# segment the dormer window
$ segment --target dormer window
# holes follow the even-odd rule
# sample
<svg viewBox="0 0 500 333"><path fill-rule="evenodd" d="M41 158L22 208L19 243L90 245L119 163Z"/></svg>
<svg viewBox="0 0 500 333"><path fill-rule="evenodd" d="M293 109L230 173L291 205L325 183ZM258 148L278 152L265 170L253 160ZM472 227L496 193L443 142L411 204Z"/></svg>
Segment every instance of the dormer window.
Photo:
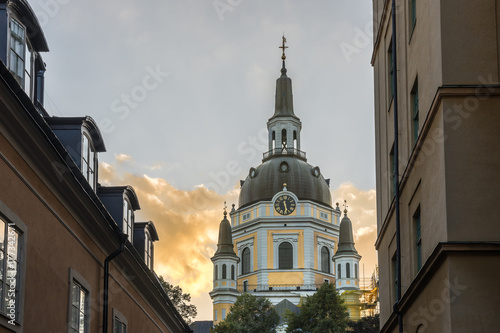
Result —
<svg viewBox="0 0 500 333"><path fill-rule="evenodd" d="M153 269L153 259L152 261L153 253L153 242L148 232L146 232L145 235L145 260L146 264L149 269Z"/></svg>
<svg viewBox="0 0 500 333"><path fill-rule="evenodd" d="M123 211L123 224L122 231L130 237L128 239L131 243L133 240L133 231L132 233L133 225L133 216L134 218L133 212L127 199L124 200Z"/></svg>
<svg viewBox="0 0 500 333"><path fill-rule="evenodd" d="M26 30L24 26L15 19L11 19L10 24L10 51L9 68L11 72L22 87L24 87L24 76L26 64L25 54L26 42Z"/></svg>
<svg viewBox="0 0 500 333"><path fill-rule="evenodd" d="M89 184L94 190L97 182L96 175L96 163L97 161L95 149L91 141L85 132L82 136L83 143L82 141L82 160L81 167L82 173Z"/></svg>

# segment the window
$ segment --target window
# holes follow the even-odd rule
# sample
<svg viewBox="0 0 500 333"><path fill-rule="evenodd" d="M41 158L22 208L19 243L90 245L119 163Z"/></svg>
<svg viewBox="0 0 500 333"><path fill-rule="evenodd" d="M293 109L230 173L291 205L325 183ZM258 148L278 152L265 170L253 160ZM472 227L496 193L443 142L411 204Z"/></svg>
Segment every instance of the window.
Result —
<svg viewBox="0 0 500 333"><path fill-rule="evenodd" d="M388 88L389 96L389 100L393 100L392 99L394 95L394 81L393 83L394 75L394 69L392 55L393 51L392 40L391 42L388 51L387 55L388 59L388 84L389 90Z"/></svg>
<svg viewBox="0 0 500 333"><path fill-rule="evenodd" d="M416 15L416 0L409 0L410 4L409 8L410 10L410 31L412 31L416 23L417 16Z"/></svg>
<svg viewBox="0 0 500 333"><path fill-rule="evenodd" d="M321 271L326 273L330 273L330 254L328 248L325 246L324 245L321 249Z"/></svg>
<svg viewBox="0 0 500 333"><path fill-rule="evenodd" d="M0 312L7 315L14 313L16 321L19 317L19 305L20 301L19 292L20 277L22 272L20 263L21 259L21 233L16 227L14 223L8 223L1 219L0 220L0 304Z"/></svg>
<svg viewBox="0 0 500 333"><path fill-rule="evenodd" d="M350 278L351 277L350 264L348 263L346 263L346 278Z"/></svg>
<svg viewBox="0 0 500 333"><path fill-rule="evenodd" d="M148 232L146 232L145 235L145 261L148 268L153 269L153 243L150 236Z"/></svg>
<svg viewBox="0 0 500 333"><path fill-rule="evenodd" d="M392 290L393 288L394 301L396 302L398 299L397 291L398 289L398 275L397 262L397 258L396 253L391 260L393 277L393 283Z"/></svg>
<svg viewBox="0 0 500 333"><path fill-rule="evenodd" d="M412 141L413 145L415 145L417 141L419 134L419 108L418 87L418 78L417 78L414 85L411 93L412 117Z"/></svg>
<svg viewBox="0 0 500 333"><path fill-rule="evenodd" d="M297 132L295 131L293 131L293 139L294 149L298 149L297 136Z"/></svg>
<svg viewBox="0 0 500 333"><path fill-rule="evenodd" d="M97 182L95 171L96 171L96 153L94 148L87 134L83 134L82 151L82 173L92 188L94 190Z"/></svg>
<svg viewBox="0 0 500 333"><path fill-rule="evenodd" d="M282 132L282 147L283 149L282 153L286 154L287 152L287 133L286 129L283 129Z"/></svg>
<svg viewBox="0 0 500 333"><path fill-rule="evenodd" d="M245 213L244 215L243 213L242 221L246 221L250 219L251 215L251 213Z"/></svg>
<svg viewBox="0 0 500 333"><path fill-rule="evenodd" d="M215 311L214 320L217 321L217 316L218 318L217 313L218 315L217 310L217 308Z"/></svg>
<svg viewBox="0 0 500 333"><path fill-rule="evenodd" d="M390 154L390 161L389 159L390 167L390 174L391 194L391 198L395 196L397 189L397 184L395 175L396 171L396 159L394 149L394 143L393 145Z"/></svg>
<svg viewBox="0 0 500 333"><path fill-rule="evenodd" d="M293 267L293 249L292 244L291 244L287 242L284 242L279 245L279 269L292 269Z"/></svg>
<svg viewBox="0 0 500 333"><path fill-rule="evenodd" d="M214 273L215 275L215 280L218 280L218 265L215 265Z"/></svg>
<svg viewBox="0 0 500 333"><path fill-rule="evenodd" d="M354 271L355 279L358 279L358 266L356 263L354 266Z"/></svg>
<svg viewBox="0 0 500 333"><path fill-rule="evenodd" d="M326 220L330 219L328 218L328 214L324 212L320 212L320 218Z"/></svg>
<svg viewBox="0 0 500 333"><path fill-rule="evenodd" d="M338 272L337 276L338 274L338 279L341 279L341 264L338 264L337 271L338 271L337 274Z"/></svg>
<svg viewBox="0 0 500 333"><path fill-rule="evenodd" d="M235 266L233 265L231 265L231 279L234 280L235 280Z"/></svg>
<svg viewBox="0 0 500 333"><path fill-rule="evenodd" d="M417 271L419 271L422 267L422 249L421 228L420 207L418 207L413 217L413 219L415 227L415 247L416 255Z"/></svg>
<svg viewBox="0 0 500 333"><path fill-rule="evenodd" d="M246 274L250 273L250 250L249 248L245 248L242 253L242 274Z"/></svg>
<svg viewBox="0 0 500 333"><path fill-rule="evenodd" d="M226 309L222 309L222 318L220 319L225 320L226 316Z"/></svg>
<svg viewBox="0 0 500 333"><path fill-rule="evenodd" d="M273 151L276 147L276 135L274 130L272 133L272 145L271 147Z"/></svg>
<svg viewBox="0 0 500 333"><path fill-rule="evenodd" d="M247 292L248 290L248 280L244 280L246 281L243 281L243 292Z"/></svg>
<svg viewBox="0 0 500 333"><path fill-rule="evenodd" d="M127 327L128 323L126 319L120 312L115 309L113 309L113 333L127 333Z"/></svg>
<svg viewBox="0 0 500 333"><path fill-rule="evenodd" d="M24 87L25 59L26 39L26 30L24 26L13 18L10 22L10 56L9 67L10 71L16 79L21 86Z"/></svg>
<svg viewBox="0 0 500 333"><path fill-rule="evenodd" d="M89 293L80 283L75 280L74 279L71 288L71 303L70 326L70 332L85 333L89 332L89 318L90 310Z"/></svg>
<svg viewBox="0 0 500 333"><path fill-rule="evenodd" d="M227 277L227 268L226 264L223 264L222 267L222 279L226 279Z"/></svg>
<svg viewBox="0 0 500 333"><path fill-rule="evenodd" d="M133 217L133 213L129 203L128 200L124 200L123 221L123 226L122 231L129 236L129 241L132 242L132 235Z"/></svg>

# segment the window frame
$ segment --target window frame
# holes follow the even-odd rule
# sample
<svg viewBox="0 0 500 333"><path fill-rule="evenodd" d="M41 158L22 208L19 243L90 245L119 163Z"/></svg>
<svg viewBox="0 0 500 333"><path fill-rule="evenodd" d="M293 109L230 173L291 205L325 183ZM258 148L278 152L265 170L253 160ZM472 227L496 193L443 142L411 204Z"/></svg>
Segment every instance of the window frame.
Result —
<svg viewBox="0 0 500 333"><path fill-rule="evenodd" d="M294 249L293 244L288 241L282 241L278 246L278 269L293 269L294 267ZM290 246L285 249L284 247L285 245ZM285 251L286 249L287 253L281 253Z"/></svg>
<svg viewBox="0 0 500 333"><path fill-rule="evenodd" d="M70 267L69 269L68 298L68 318L67 333L74 333L71 327L73 303L73 284L78 284L82 289L86 291L87 296L86 301L84 312L89 313L84 320L86 321L86 325L84 328L84 333L89 333L90 331L91 312L92 290L91 285L85 280L81 274L80 274L74 269Z"/></svg>
<svg viewBox="0 0 500 333"><path fill-rule="evenodd" d="M251 273L251 251L249 247L245 247L242 251L241 260L241 274L243 275ZM247 256L248 258L246 259L245 257Z"/></svg>
<svg viewBox="0 0 500 333"><path fill-rule="evenodd" d="M8 57L9 61L8 67L10 72L14 77L19 84L24 90L25 84L26 58L27 40L27 29L25 25L20 22L17 18L11 15L8 19L9 25L8 32L8 40L9 50ZM23 29L24 36L20 36L13 31L12 24L14 24ZM20 50L16 50L13 46L13 38L22 45L22 57L19 53ZM19 58L22 62L22 76L19 76ZM16 60L15 65L15 70L11 69L14 64L14 59Z"/></svg>
<svg viewBox="0 0 500 333"><path fill-rule="evenodd" d="M112 313L113 317L112 332L115 333L116 333L115 330L116 329L115 324L115 320L118 320L124 327L125 325L125 330L118 333L127 333L128 327L128 322L125 316L119 311L115 308L113 308Z"/></svg>
<svg viewBox="0 0 500 333"><path fill-rule="evenodd" d="M346 279L350 279L351 277L351 270L350 263L346 263Z"/></svg>
<svg viewBox="0 0 500 333"><path fill-rule="evenodd" d="M418 82L418 77L417 77L412 88L410 96L411 114L410 113L411 119L411 126L412 146L416 146L415 145L418 139L420 133L419 114L419 105Z"/></svg>
<svg viewBox="0 0 500 333"><path fill-rule="evenodd" d="M420 204L415 211L413 215L414 233L415 231L414 243L415 249L416 269L418 273L421 269L423 264L422 259L422 246L421 223L421 213Z"/></svg>
<svg viewBox="0 0 500 333"><path fill-rule="evenodd" d="M131 203L130 203L129 199L125 196L124 195L123 202L123 211L122 228L122 232L128 235L128 239L131 243L133 242L134 214Z"/></svg>
<svg viewBox="0 0 500 333"><path fill-rule="evenodd" d="M26 225L4 202L0 200L0 218L7 224L14 224L16 229L20 231L20 252L17 257L20 262L19 269L21 270L17 272L18 281L16 282L19 287L19 298L16 302L18 313L17 312L18 317L14 322L16 325L9 324L10 318L4 315L0 315L0 327L7 327L14 332L23 332L24 308L25 291L26 267L26 252L25 250L28 237L28 229ZM1 298L4 296L0 294Z"/></svg>
<svg viewBox="0 0 500 333"><path fill-rule="evenodd" d="M342 279L342 275L341 272L342 272L341 267L342 267L340 263L337 265L337 276L338 274L337 278L340 279Z"/></svg>
<svg viewBox="0 0 500 333"><path fill-rule="evenodd" d="M82 130L81 155L81 171L84 177L87 181L93 190L95 191L97 183L97 152L91 139L91 135L84 130Z"/></svg>
<svg viewBox="0 0 500 333"><path fill-rule="evenodd" d="M331 271L330 256L330 252L327 246L322 246L321 249L321 266L320 268L321 272L328 273L329 275ZM326 250L326 259L327 265L326 269L323 265L324 265L324 254L323 250Z"/></svg>
<svg viewBox="0 0 500 333"><path fill-rule="evenodd" d="M145 234L145 260L147 267L151 270L153 270L153 257L154 247L152 239L148 231L146 231Z"/></svg>

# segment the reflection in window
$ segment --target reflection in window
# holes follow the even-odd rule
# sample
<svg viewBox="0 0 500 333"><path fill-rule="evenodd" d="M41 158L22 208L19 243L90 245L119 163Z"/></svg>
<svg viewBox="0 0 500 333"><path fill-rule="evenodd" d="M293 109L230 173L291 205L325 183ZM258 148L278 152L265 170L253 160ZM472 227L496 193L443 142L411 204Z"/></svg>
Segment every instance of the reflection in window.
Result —
<svg viewBox="0 0 500 333"><path fill-rule="evenodd" d="M89 301L89 295L88 291L83 288L76 280L73 280L72 286L71 299L71 313L70 324L70 332L81 333L87 333L89 330L89 316L90 312Z"/></svg>
<svg viewBox="0 0 500 333"><path fill-rule="evenodd" d="M19 315L19 305L20 301L19 294L20 277L21 273L20 268L20 233L11 222L10 225L1 219L0 220L0 312L9 315L14 308L15 318L18 319Z"/></svg>
<svg viewBox="0 0 500 333"><path fill-rule="evenodd" d="M146 264L148 268L153 269L153 243L149 234L149 233L146 232L145 235L145 258Z"/></svg>
<svg viewBox="0 0 500 333"><path fill-rule="evenodd" d="M113 326L113 333L126 333L127 331L127 327L125 323L119 318L115 316Z"/></svg>
<svg viewBox="0 0 500 333"><path fill-rule="evenodd" d="M124 200L123 221L123 227L122 231L129 236L129 241L132 242L132 235L133 217L133 213L129 203L127 200Z"/></svg>
<svg viewBox="0 0 500 333"><path fill-rule="evenodd" d="M24 87L25 59L26 35L25 27L13 18L10 22L10 56L9 67L10 71L16 79L21 86Z"/></svg>
<svg viewBox="0 0 500 333"><path fill-rule="evenodd" d="M91 142L86 134L83 134L82 153L82 173L92 188L95 189L96 183L96 173L95 175L96 167L96 153L94 148Z"/></svg>

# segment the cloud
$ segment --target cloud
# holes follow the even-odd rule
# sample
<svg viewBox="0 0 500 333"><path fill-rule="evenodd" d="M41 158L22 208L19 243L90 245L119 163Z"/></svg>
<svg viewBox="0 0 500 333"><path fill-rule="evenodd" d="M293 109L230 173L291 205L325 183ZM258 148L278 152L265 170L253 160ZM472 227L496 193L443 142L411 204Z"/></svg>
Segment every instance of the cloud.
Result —
<svg viewBox="0 0 500 333"><path fill-rule="evenodd" d="M230 209L232 203L237 204L239 189L235 188L222 195L208 189L202 184L189 191L179 190L164 179L143 174L133 174L126 171L122 163L123 155L116 155L114 164L100 163L100 182L104 184L123 185L127 184L133 186L138 196L141 208L136 214L136 221L152 220L155 224L160 240L155 243L155 271L168 281L181 287L183 291L191 294L193 303L198 307L198 319L210 319L212 315L212 305L208 293L212 288L213 265L210 259L216 250L219 224L222 218L224 200ZM363 256L362 262L366 264L366 275L370 276L376 261L376 254L373 246L376 234L375 208L375 190L364 191L358 189L349 183L345 183L331 193L342 203L344 198L348 198L349 214L353 225L357 251ZM362 265L359 272L363 274Z"/></svg>

